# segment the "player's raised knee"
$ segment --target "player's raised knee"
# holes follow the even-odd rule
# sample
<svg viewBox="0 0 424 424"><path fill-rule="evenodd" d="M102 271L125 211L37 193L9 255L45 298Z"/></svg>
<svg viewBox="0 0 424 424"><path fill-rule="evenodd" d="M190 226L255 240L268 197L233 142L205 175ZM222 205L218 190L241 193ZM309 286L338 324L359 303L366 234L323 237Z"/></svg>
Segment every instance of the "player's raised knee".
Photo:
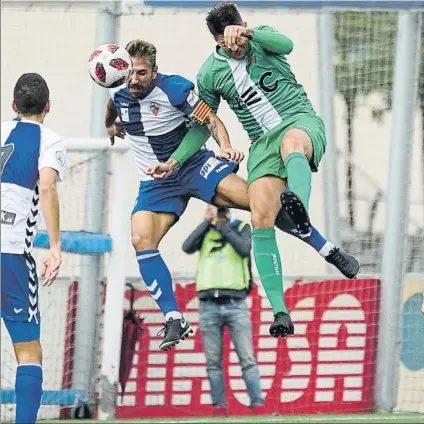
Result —
<svg viewBox="0 0 424 424"><path fill-rule="evenodd" d="M19 365L28 364L42 364L42 351L41 346L39 340L36 340L28 342L15 343L14 346L17 361Z"/></svg>
<svg viewBox="0 0 424 424"><path fill-rule="evenodd" d="M281 151L281 155L284 159L290 154L295 152L305 154L309 158L312 153L312 146L310 138L308 134L302 130L296 128L287 132L283 138L280 149Z"/></svg>
<svg viewBox="0 0 424 424"><path fill-rule="evenodd" d="M252 209L251 216L251 220L253 229L273 228L274 226L275 218L274 214L270 211L264 210L260 211Z"/></svg>

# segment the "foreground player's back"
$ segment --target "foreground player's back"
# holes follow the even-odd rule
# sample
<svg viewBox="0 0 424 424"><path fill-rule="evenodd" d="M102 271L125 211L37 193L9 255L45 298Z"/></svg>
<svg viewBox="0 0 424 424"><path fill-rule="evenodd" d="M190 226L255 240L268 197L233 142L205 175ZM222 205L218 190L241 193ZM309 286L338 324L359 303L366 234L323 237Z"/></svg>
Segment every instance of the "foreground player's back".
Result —
<svg viewBox="0 0 424 424"><path fill-rule="evenodd" d="M14 120L1 123L1 307L1 316L13 343L18 364L15 387L16 397L16 423L35 423L41 402L43 374L42 367L42 354L40 342L40 313L38 299L38 281L36 263L30 253L38 214L38 204L40 203L46 225L50 246L49 251L42 262L41 276L45 277L42 285L50 285L57 277L61 262L59 201L56 184L58 179L62 179L66 154L63 141L53 132L43 127L43 122L50 109L49 90L46 82L38 73L26 73L19 78L14 87L12 107L17 116Z"/></svg>
<svg viewBox="0 0 424 424"><path fill-rule="evenodd" d="M35 230L38 212L38 191L37 184L39 177L39 169L46 167L51 167L58 170L59 178L62 178L65 155L63 142L59 136L39 123L31 120L17 118L13 120L1 123L1 202L2 206L1 217L1 244L2 252L20 254L29 249Z"/></svg>

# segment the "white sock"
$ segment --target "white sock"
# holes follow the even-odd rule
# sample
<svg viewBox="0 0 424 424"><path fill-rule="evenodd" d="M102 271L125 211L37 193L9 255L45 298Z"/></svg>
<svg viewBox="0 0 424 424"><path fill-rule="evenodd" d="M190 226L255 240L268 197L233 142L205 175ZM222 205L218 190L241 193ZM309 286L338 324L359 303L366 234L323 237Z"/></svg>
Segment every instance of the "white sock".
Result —
<svg viewBox="0 0 424 424"><path fill-rule="evenodd" d="M165 320L167 321L171 318L175 320L177 319L181 319L182 317L181 313L177 311L170 311L172 312L168 312L165 316Z"/></svg>
<svg viewBox="0 0 424 424"><path fill-rule="evenodd" d="M331 243L327 241L325 244L318 253L324 258L329 255L330 252L334 247L335 246Z"/></svg>

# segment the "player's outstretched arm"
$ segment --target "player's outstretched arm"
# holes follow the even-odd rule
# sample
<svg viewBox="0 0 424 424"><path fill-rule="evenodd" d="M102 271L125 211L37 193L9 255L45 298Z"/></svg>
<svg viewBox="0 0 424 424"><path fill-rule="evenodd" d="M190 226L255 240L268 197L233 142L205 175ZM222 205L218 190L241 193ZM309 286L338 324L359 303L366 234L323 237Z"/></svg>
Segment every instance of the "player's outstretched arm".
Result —
<svg viewBox="0 0 424 424"><path fill-rule="evenodd" d="M178 147L168 160L167 162L154 164L146 169L145 173L158 180L166 178L171 174L173 170L181 166L202 148L211 135L214 137L221 149L221 156L232 161L239 162L243 160L244 154L232 148L225 126L219 118L211 111L201 122L197 118Z"/></svg>
<svg viewBox="0 0 424 424"><path fill-rule="evenodd" d="M146 174L151 176L156 179L162 179L166 178L171 174L173 170L181 166L197 152L199 151L206 142L210 136L210 134L206 127L200 125L194 122L192 126L183 139L178 147L166 162L157 163L148 167L145 171Z"/></svg>
<svg viewBox="0 0 424 424"><path fill-rule="evenodd" d="M58 175L57 170L50 168L44 168L40 170L39 187L39 193L41 208L46 226L50 244L50 249L48 254L42 265L41 276L45 278L44 285L48 285L52 284L58 274L61 261L61 253L60 230L59 224L60 220L59 207L59 202L56 182Z"/></svg>

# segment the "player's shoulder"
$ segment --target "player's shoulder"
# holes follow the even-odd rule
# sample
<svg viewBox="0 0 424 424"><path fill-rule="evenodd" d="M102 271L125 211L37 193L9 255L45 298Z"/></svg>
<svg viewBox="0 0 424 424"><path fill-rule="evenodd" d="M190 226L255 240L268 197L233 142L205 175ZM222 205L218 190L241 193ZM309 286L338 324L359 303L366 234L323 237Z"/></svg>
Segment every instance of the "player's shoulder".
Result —
<svg viewBox="0 0 424 424"><path fill-rule="evenodd" d="M209 70L213 68L217 59L216 55L217 54L213 53L209 55L203 63L199 71L199 74L208 72Z"/></svg>
<svg viewBox="0 0 424 424"><path fill-rule="evenodd" d="M209 79L213 77L214 70L216 66L217 58L215 53L211 53L208 57L204 62L201 67L197 75L197 81L204 82Z"/></svg>
<svg viewBox="0 0 424 424"><path fill-rule="evenodd" d="M57 133L53 130L43 125L41 126L42 142L45 146L48 146L63 141L63 138Z"/></svg>
<svg viewBox="0 0 424 424"><path fill-rule="evenodd" d="M175 106L180 104L184 102L191 93L194 88L194 83L182 76L177 74L170 74L158 73L156 82L156 86L165 93L169 100L171 104Z"/></svg>
<svg viewBox="0 0 424 424"><path fill-rule="evenodd" d="M177 74L165 73L158 73L157 78L157 86L163 91L167 94L174 94L182 90L191 90L194 86L193 82L186 78L182 76Z"/></svg>
<svg viewBox="0 0 424 424"><path fill-rule="evenodd" d="M16 125L16 121L2 121L1 124L1 143L2 145L5 144L11 132Z"/></svg>
<svg viewBox="0 0 424 424"><path fill-rule="evenodd" d="M17 122L18 121L13 120L9 120L7 121L2 121L1 124L1 131L2 133L9 130L13 129L16 126Z"/></svg>
<svg viewBox="0 0 424 424"><path fill-rule="evenodd" d="M19 139L25 140L31 138L34 142L34 137L39 140L41 131L39 130L42 126L40 123L30 120L18 118L14 118L14 119L6 121L1 121L1 137L2 145L7 141L12 133ZM14 130L19 130L19 133L14 133ZM32 131L35 127L36 131Z"/></svg>

